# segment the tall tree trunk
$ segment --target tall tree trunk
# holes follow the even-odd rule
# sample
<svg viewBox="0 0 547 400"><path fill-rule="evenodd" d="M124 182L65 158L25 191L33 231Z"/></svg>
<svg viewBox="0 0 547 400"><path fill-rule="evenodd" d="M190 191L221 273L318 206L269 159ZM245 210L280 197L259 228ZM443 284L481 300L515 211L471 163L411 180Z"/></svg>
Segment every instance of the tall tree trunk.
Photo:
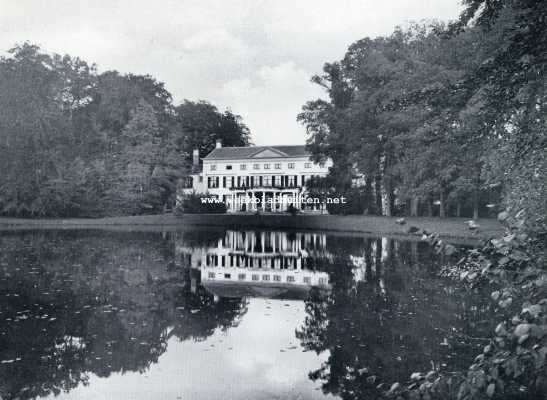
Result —
<svg viewBox="0 0 547 400"><path fill-rule="evenodd" d="M475 220L479 218L479 214L480 192L480 182L481 168L479 163L476 168L475 187L474 186L473 201L473 219Z"/></svg>
<svg viewBox="0 0 547 400"><path fill-rule="evenodd" d="M380 173L375 176L375 185L374 189L375 195L375 203L376 213L380 215L382 214L382 185Z"/></svg>
<svg viewBox="0 0 547 400"><path fill-rule="evenodd" d="M419 201L417 197L413 197L410 201L410 216L413 217L417 217L418 215L418 211Z"/></svg>
<svg viewBox="0 0 547 400"><path fill-rule="evenodd" d="M373 207L373 202L374 196L373 198L372 180L367 175L366 179L364 192L365 191L364 195L364 199L366 203L364 209L364 214L370 214L371 210L375 207Z"/></svg>
<svg viewBox="0 0 547 400"><path fill-rule="evenodd" d="M479 209L478 202L476 202L474 203L473 212L473 219L476 220L479 218Z"/></svg>
<svg viewBox="0 0 547 400"><path fill-rule="evenodd" d="M431 199L428 199L427 202L427 211L428 217L432 217L433 215L433 210L432 203Z"/></svg>
<svg viewBox="0 0 547 400"><path fill-rule="evenodd" d="M381 193L382 203L382 215L388 216L392 216L392 192L391 185L389 181L386 177L387 156L384 149L382 150L381 155L379 159L379 169L381 177L381 187L382 195Z"/></svg>
<svg viewBox="0 0 547 400"><path fill-rule="evenodd" d="M478 188L476 188L473 197L473 219L475 220L479 218L479 192Z"/></svg>
<svg viewBox="0 0 547 400"><path fill-rule="evenodd" d="M456 207L456 215L458 218L461 217L461 203L462 202L458 201Z"/></svg>
<svg viewBox="0 0 547 400"><path fill-rule="evenodd" d="M439 217L441 218L445 218L445 195L444 190L441 190L440 193L440 202Z"/></svg>

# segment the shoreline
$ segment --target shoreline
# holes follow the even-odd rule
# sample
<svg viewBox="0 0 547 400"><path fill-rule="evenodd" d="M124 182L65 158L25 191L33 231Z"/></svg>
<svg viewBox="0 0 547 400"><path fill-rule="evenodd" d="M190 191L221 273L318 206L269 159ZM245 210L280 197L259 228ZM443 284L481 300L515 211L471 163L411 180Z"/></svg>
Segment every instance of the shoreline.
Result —
<svg viewBox="0 0 547 400"><path fill-rule="evenodd" d="M177 216L171 214L97 218L40 219L0 218L0 230L29 229L91 229L133 227L166 227L177 229L199 226L233 228L233 229L248 228L306 230L315 230L415 237L417 236L406 231L412 226L435 233L444 238L459 238L479 240L496 236L500 236L503 232L503 226L495 219L480 219L476 222L481 227L477 233L472 232L465 223L468 218L407 217L405 225L399 225L395 222L397 217L353 215L348 216L330 215L301 215L293 216L286 214L187 214Z"/></svg>

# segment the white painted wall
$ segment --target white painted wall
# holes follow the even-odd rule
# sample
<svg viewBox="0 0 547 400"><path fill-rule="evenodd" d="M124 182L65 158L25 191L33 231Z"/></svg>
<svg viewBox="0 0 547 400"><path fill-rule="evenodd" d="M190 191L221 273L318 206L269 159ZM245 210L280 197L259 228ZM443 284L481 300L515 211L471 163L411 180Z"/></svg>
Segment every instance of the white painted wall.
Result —
<svg viewBox="0 0 547 400"><path fill-rule="evenodd" d="M222 160L203 160L202 182L199 182L199 175L193 175L193 189L183 189L183 193L190 193L194 191L198 193L207 193L220 196L232 193L228 188L222 186L222 177L230 178L234 176L237 183L237 177L264 176L295 175L298 177L296 186L301 188L301 176L304 175L307 179L313 175L323 177L328 174L328 170L332 163L330 160L323 165L320 165L311 161L305 157L293 158L288 157L284 158L273 158L269 159L265 158L255 159L250 158L246 159ZM208 188L207 186L209 177L220 177L220 188ZM275 164L280 164L281 168L277 169ZM295 168L289 168L289 164L293 164ZM259 166L258 170L254 168L255 164ZM241 169L243 164L246 169ZM264 167L269 164L269 169ZM230 165L232 169L228 169Z"/></svg>

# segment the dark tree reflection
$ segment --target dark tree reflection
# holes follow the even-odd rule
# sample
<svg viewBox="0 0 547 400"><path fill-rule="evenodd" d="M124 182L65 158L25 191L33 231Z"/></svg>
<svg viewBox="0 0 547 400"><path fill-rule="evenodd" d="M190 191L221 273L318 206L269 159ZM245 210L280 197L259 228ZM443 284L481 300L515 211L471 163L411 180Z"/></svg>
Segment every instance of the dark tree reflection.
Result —
<svg viewBox="0 0 547 400"><path fill-rule="evenodd" d="M86 384L90 373L105 377L115 372L146 371L166 351L168 338L175 336L182 340L200 340L210 335L217 329L227 329L235 324L246 310L245 303L238 299L216 301L201 288L193 288L188 272L175 263L173 235L160 233L44 231L20 233L2 233L0 237L0 377L0 397L6 399L14 398L27 399L68 391L80 384Z"/></svg>
<svg viewBox="0 0 547 400"><path fill-rule="evenodd" d="M68 391L87 382L92 374L103 377L118 373L147 371L167 349L169 340L202 341L214 334L237 326L247 311L246 293L264 296L279 294L286 296L294 294L285 287L306 286L295 298L300 299L308 295L305 322L295 332L306 350L328 354L327 361L309 376L321 383L323 390L346 399L374 398L392 382L406 380L412 372L435 368L448 370L466 366L491 329L488 321L492 319L481 294L464 290L434 276L443 261L423 243L374 238L327 236L317 233L296 234L237 231L227 235L223 230L162 233L83 231L0 232L0 397L4 399L29 399ZM262 251L270 259L283 260L283 266L262 268L260 274L292 274L301 280L285 281L284 292L235 290L240 270L249 271L255 267L242 262L250 257L259 257ZM222 253L227 266L230 254L239 254L241 263L229 283L207 282L213 270L224 275ZM304 285L303 276L322 278L322 284ZM218 266L206 264L215 251L219 251Z"/></svg>
<svg viewBox="0 0 547 400"><path fill-rule="evenodd" d="M304 324L296 333L305 349L319 353L329 351L329 357L320 369L310 372L310 379L321 381L324 392L338 395L344 399L375 399L394 382L407 380L414 371L428 371L432 368L449 370L468 365L490 330L490 311L481 294L455 286L433 275L443 261L423 243L394 241L389 239L345 239L329 240L329 250L335 257L320 260L318 267L329 273L332 287L330 293L313 290L305 304L306 318Z"/></svg>
<svg viewBox="0 0 547 400"><path fill-rule="evenodd" d="M176 300L177 315L172 333L174 335L181 340L193 339L194 340L203 340L210 336L217 328L225 331L229 328L237 326L247 310L247 306L246 302L238 298L224 298L216 299L202 286L197 284L193 287L191 284L185 286L178 294ZM184 271L187 275L186 282L192 282L192 275L198 272L188 269ZM193 277L197 283L200 281L200 276Z"/></svg>

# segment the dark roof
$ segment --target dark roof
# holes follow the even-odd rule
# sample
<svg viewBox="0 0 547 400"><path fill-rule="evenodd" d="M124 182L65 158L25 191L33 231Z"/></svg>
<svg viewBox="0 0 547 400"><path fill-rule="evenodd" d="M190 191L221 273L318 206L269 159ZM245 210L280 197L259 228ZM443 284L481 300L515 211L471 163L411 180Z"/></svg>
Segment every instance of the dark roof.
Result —
<svg viewBox="0 0 547 400"><path fill-rule="evenodd" d="M224 147L215 149L203 159L234 159L251 158L266 149L278 154L278 156L272 156L267 158L273 158L277 157L281 158L290 157L309 157L310 153L306 149L304 145L294 145L290 146L260 146L238 147Z"/></svg>

